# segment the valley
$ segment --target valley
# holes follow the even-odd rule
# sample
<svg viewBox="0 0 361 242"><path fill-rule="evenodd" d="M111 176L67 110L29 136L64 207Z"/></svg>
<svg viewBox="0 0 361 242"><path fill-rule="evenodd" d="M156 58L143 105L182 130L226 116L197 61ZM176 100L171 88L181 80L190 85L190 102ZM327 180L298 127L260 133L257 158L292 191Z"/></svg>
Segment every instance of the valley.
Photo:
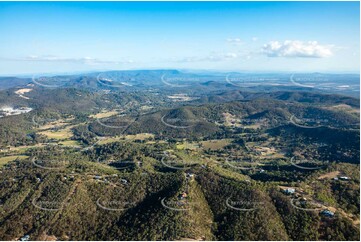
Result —
<svg viewBox="0 0 361 242"><path fill-rule="evenodd" d="M29 236L31 240L356 240L359 236L360 162L359 97L347 91L320 85L328 91L293 84L282 74L276 77L282 85L274 85L275 74L262 84L242 86L230 84L219 75L182 73L178 71L119 71L69 76L58 76L55 81L50 78L42 78L40 84L28 83L28 79L17 79L16 86L0 91L0 106L17 108L30 107L29 111L0 117L0 236L1 240L15 240ZM329 76L339 81L341 75ZM101 81L97 78L101 73Z"/></svg>

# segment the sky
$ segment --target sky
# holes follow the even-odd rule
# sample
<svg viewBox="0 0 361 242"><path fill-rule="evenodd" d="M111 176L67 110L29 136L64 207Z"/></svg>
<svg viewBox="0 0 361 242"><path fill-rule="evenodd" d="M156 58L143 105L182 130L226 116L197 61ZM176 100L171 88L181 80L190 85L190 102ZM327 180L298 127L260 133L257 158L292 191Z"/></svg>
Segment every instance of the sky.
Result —
<svg viewBox="0 0 361 242"><path fill-rule="evenodd" d="M210 70L225 71L270 72L350 72L359 73L360 61L360 9L359 2L0 2L0 75L15 75L49 73L65 73L107 70L150 69Z"/></svg>

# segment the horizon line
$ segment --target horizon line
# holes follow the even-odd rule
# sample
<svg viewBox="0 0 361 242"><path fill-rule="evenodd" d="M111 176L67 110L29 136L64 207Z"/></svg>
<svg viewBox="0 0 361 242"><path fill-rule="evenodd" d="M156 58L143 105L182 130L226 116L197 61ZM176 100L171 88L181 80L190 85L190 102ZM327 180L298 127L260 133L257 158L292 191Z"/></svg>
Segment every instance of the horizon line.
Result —
<svg viewBox="0 0 361 242"><path fill-rule="evenodd" d="M102 72L106 72L117 71L121 72L132 71L167 71L174 70L182 72L204 72L223 73L240 72L252 74L252 73L275 74L281 74L304 73L313 73L336 74L347 74L360 75L360 70L356 71L344 71L340 70L338 71L318 70L320 71L314 70L310 71L304 70L305 71L277 70L228 70L206 69L193 69L185 68L187 69L182 68L176 69L178 68L137 68L133 69L132 68L128 69L114 69L81 71L59 72L48 72L26 73L14 73L0 74L0 77L15 77L22 78L31 77L35 75L43 75L47 76L56 75L75 75L90 74Z"/></svg>

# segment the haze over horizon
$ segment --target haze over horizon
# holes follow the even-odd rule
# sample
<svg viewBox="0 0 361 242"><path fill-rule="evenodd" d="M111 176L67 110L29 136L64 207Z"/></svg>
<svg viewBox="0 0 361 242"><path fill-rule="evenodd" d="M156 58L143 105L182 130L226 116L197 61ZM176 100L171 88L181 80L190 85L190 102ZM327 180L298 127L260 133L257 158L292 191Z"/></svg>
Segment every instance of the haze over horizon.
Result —
<svg viewBox="0 0 361 242"><path fill-rule="evenodd" d="M88 72L102 70L165 69L208 70L219 71L292 72L348 72L359 73L360 59L359 2L213 2L160 2L154 3L136 2L52 2L0 2L0 31L2 38L0 48L0 75L19 75L37 73L59 73Z"/></svg>

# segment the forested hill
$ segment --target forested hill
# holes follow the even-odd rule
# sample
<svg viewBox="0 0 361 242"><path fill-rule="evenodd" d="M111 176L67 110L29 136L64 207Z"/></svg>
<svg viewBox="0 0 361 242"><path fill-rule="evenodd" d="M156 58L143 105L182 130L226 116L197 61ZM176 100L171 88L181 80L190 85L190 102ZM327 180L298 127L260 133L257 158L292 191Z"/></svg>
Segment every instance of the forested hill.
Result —
<svg viewBox="0 0 361 242"><path fill-rule="evenodd" d="M0 240L222 240L226 241L239 240L358 240L360 235L359 225L360 203L360 120L359 99L330 89L329 92L290 85L285 74L283 85L268 83L260 86L244 87L227 82L219 75L181 73L175 70L110 72L36 79L16 79L4 89L0 91Z"/></svg>

